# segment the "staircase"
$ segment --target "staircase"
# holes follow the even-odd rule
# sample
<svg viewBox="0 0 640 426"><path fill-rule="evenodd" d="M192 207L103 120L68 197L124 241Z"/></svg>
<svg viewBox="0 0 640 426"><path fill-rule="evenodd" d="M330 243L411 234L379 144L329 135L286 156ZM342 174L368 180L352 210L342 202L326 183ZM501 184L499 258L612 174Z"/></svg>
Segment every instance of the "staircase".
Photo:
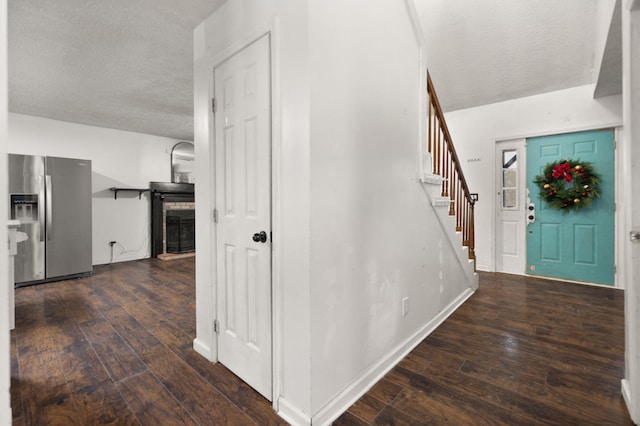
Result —
<svg viewBox="0 0 640 426"><path fill-rule="evenodd" d="M422 178L438 217L443 227L448 233L451 241L458 245L459 250L455 250L459 255L459 260L464 269L477 281L475 270L474 207L478 199L478 194L471 193L462 171L461 165L454 147L431 77L427 74L428 111L427 142L428 151L431 159L431 163Z"/></svg>

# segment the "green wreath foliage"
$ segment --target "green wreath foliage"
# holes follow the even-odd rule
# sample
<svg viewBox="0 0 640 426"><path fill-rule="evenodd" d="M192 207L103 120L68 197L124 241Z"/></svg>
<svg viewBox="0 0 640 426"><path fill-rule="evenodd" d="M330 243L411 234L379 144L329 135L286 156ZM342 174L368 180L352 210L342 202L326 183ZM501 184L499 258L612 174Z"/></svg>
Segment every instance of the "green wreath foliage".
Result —
<svg viewBox="0 0 640 426"><path fill-rule="evenodd" d="M540 190L540 196L552 209L562 210L564 215L570 211L576 211L590 206L595 198L600 198L599 186L601 177L596 173L592 164L588 162L581 162L579 159L575 160L567 159L550 163L546 165L541 175L537 175L534 180Z"/></svg>

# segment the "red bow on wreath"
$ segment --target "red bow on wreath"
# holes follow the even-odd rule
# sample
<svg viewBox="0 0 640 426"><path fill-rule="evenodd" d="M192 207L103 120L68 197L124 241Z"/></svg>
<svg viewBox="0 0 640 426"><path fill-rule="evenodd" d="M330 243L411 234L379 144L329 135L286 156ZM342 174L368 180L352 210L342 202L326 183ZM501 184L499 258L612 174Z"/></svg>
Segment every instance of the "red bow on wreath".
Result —
<svg viewBox="0 0 640 426"><path fill-rule="evenodd" d="M563 163L553 167L552 172L553 170L553 178L557 179L560 178L564 178L568 183L572 183L573 177L570 173L571 171L571 167L569 163Z"/></svg>

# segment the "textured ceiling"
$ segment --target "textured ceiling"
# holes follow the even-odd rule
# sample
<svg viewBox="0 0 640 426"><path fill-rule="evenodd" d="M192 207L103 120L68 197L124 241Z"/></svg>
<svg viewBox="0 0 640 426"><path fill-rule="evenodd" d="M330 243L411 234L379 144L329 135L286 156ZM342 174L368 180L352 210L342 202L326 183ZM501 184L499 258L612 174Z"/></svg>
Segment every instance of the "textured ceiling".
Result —
<svg viewBox="0 0 640 426"><path fill-rule="evenodd" d="M431 74L445 111L460 109L588 84L597 83L599 60L596 61L599 37L607 37L598 33L598 13L602 13L602 0L499 0L483 1L461 0L415 0L427 41L427 54ZM602 77L604 80L622 76L621 64L602 64L610 66ZM614 83L609 92L621 91ZM615 39L608 48L615 48ZM620 37L617 42L620 49Z"/></svg>
<svg viewBox="0 0 640 426"><path fill-rule="evenodd" d="M193 29L213 12L224 0L8 0L9 110L14 112L98 126L187 140L193 140L193 98L192 43ZM607 34L601 35L598 17L604 0L415 0L427 41L430 70L445 110L449 111L597 82L599 95L619 93L621 89L620 30L613 25ZM600 66L598 44L604 39L607 47Z"/></svg>
<svg viewBox="0 0 640 426"><path fill-rule="evenodd" d="M193 29L219 6L222 0L193 0L178 2L174 0L8 0L9 111L67 121L188 140L193 140Z"/></svg>

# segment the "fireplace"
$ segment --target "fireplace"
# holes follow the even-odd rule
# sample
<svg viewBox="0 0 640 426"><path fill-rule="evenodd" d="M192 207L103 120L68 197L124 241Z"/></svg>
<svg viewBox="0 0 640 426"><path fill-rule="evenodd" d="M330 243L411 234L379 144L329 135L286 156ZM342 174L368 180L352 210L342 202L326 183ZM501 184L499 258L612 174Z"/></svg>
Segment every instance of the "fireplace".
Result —
<svg viewBox="0 0 640 426"><path fill-rule="evenodd" d="M169 257L180 254L191 253L195 252L195 208L193 184L151 182L151 257Z"/></svg>
<svg viewBox="0 0 640 426"><path fill-rule="evenodd" d="M193 207L188 205L194 203L180 203L182 208L177 208L169 203L165 203L164 224L164 252L173 254L184 253L195 251L195 211Z"/></svg>

